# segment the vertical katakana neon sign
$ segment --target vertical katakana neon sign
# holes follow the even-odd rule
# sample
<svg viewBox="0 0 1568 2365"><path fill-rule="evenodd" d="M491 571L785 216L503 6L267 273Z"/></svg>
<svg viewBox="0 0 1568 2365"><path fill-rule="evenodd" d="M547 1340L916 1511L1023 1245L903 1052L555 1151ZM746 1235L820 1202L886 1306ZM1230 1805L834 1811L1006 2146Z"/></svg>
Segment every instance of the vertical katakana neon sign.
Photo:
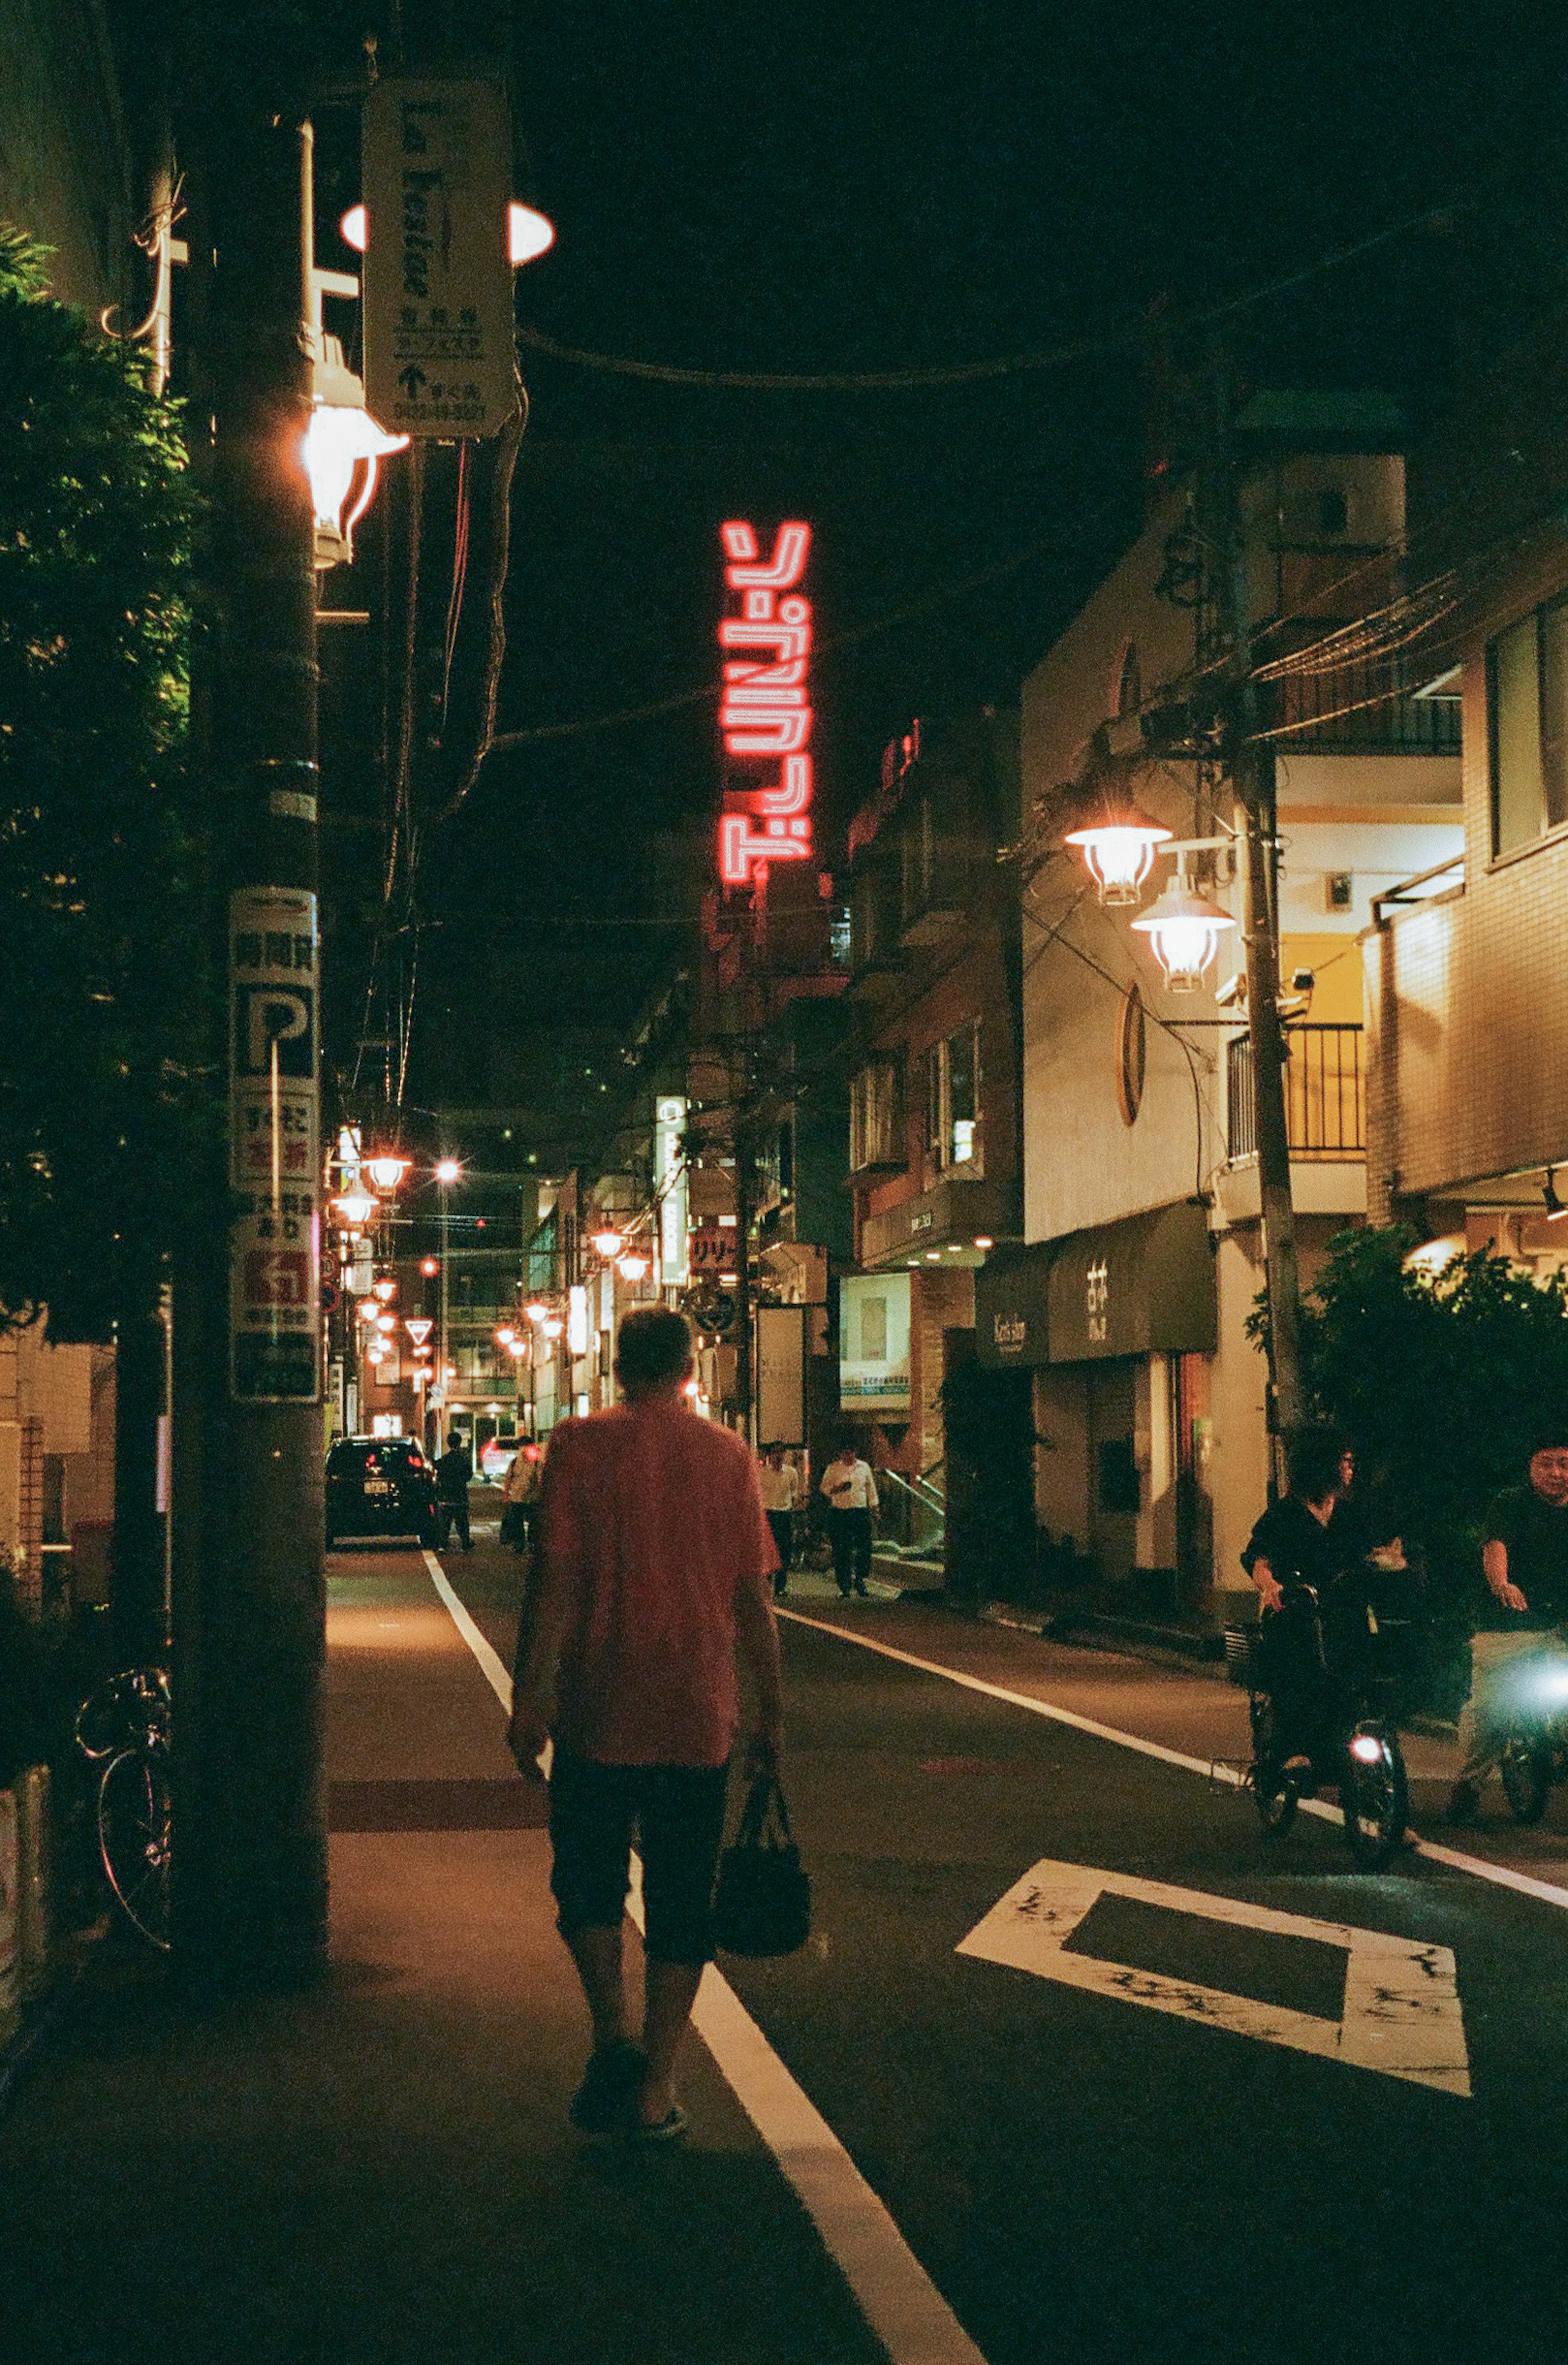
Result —
<svg viewBox="0 0 1568 2365"><path fill-rule="evenodd" d="M717 636L725 655L720 723L726 762L719 846L721 878L727 886L765 880L770 863L808 858L812 852L812 756L808 665L812 645L812 605L800 590L812 536L810 524L792 521L778 526L770 557L762 560L755 530L746 521L730 521L721 527L727 588L738 597L739 611L722 619Z"/></svg>

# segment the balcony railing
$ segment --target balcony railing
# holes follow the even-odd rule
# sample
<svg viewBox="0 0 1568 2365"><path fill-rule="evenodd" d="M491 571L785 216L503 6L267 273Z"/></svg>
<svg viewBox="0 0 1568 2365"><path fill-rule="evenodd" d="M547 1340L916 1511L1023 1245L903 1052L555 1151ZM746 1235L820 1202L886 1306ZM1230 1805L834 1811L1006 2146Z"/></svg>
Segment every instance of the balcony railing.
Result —
<svg viewBox="0 0 1568 2365"><path fill-rule="evenodd" d="M1354 1024L1297 1023L1284 1028L1288 1056L1285 1072L1286 1125L1290 1158L1299 1161L1347 1161L1365 1155L1365 1084L1361 1051L1362 1027ZM1233 1162L1257 1154L1251 1043L1244 1035L1227 1043L1227 1155Z"/></svg>
<svg viewBox="0 0 1568 2365"><path fill-rule="evenodd" d="M1347 754L1453 756L1460 754L1462 735L1461 701L1455 697L1414 696L1404 683L1420 670L1385 658L1348 662L1319 672L1282 676L1269 683L1269 723L1281 751L1331 751Z"/></svg>

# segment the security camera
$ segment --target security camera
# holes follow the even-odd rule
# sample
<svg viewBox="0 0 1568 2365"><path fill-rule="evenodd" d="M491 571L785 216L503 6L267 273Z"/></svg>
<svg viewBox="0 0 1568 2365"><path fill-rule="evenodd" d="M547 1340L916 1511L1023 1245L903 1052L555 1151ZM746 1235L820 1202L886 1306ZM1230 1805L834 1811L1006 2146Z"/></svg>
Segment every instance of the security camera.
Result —
<svg viewBox="0 0 1568 2365"><path fill-rule="evenodd" d="M1297 969L1292 972L1290 981L1293 992L1310 995L1316 984L1315 972L1309 969Z"/></svg>

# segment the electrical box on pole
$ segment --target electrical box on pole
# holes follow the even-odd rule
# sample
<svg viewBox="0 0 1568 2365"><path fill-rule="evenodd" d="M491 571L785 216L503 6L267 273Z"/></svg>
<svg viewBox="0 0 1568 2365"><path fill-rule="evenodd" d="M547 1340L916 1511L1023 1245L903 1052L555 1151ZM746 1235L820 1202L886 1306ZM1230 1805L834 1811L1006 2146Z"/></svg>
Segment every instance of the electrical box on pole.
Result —
<svg viewBox="0 0 1568 2365"><path fill-rule="evenodd" d="M367 408L387 428L421 441L497 436L517 408L512 268L510 257L510 137L505 97L498 84L482 80L398 76L382 80L368 93L364 106L362 173L367 239L363 275L364 373Z"/></svg>

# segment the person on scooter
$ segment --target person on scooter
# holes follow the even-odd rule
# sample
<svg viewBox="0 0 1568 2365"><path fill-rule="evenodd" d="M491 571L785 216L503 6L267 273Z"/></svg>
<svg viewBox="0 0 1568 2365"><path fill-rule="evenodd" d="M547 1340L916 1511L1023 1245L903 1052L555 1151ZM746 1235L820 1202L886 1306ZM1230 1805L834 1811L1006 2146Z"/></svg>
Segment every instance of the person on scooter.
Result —
<svg viewBox="0 0 1568 2365"><path fill-rule="evenodd" d="M1445 1810L1450 1824L1469 1823L1479 1807L1483 1782L1498 1763L1509 1720L1509 1677L1517 1660L1540 1649L1543 1636L1552 1636L1568 1648L1568 1415L1538 1431L1528 1466L1528 1484L1506 1490L1492 1505L1485 1522L1481 1567L1489 1597L1472 1640L1472 1687L1459 1722L1460 1770Z"/></svg>

